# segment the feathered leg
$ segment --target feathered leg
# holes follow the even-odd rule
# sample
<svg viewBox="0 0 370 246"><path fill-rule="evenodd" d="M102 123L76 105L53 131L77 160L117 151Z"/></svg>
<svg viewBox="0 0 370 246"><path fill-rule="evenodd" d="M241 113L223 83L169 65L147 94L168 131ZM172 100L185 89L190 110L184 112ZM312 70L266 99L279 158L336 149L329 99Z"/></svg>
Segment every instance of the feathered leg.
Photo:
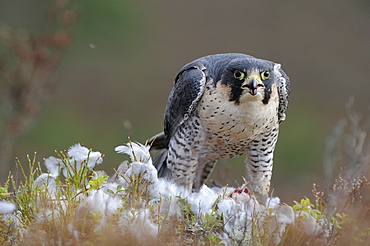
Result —
<svg viewBox="0 0 370 246"><path fill-rule="evenodd" d="M249 182L248 187L254 192L263 196L267 197L270 189L270 182L272 174L273 164L273 154L275 147L278 135L278 128L274 128L267 133L260 134L256 139L252 141L249 147L246 158L246 164L248 179Z"/></svg>
<svg viewBox="0 0 370 246"><path fill-rule="evenodd" d="M208 178L210 174L213 170L217 161L216 160L212 160L202 165L201 164L199 164L203 162L199 162L197 170L197 172L194 185L193 186L193 190L199 190L204 183Z"/></svg>

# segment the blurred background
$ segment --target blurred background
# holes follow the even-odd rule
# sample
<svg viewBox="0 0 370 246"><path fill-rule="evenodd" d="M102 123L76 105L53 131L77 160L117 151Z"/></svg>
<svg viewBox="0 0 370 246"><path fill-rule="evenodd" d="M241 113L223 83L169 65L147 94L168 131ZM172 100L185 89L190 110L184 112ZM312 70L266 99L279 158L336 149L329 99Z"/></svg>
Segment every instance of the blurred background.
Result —
<svg viewBox="0 0 370 246"><path fill-rule="evenodd" d="M26 155L37 151L37 162L76 143L80 143L106 155L100 168L111 174L113 170L125 157L114 152L116 146L127 142L127 138L144 143L148 138L162 130L165 105L175 77L181 67L192 60L205 55L228 52L240 52L280 63L291 80L291 95L286 121L282 123L275 155L272 184L275 194L289 204L306 196L310 197L313 183L323 184L323 156L326 140L337 121L345 116L345 106L351 96L355 98L353 110L368 116L370 101L370 45L370 5L368 1L240 1L149 1L91 0L87 1L70 1L66 7L78 12L76 21L72 21L72 34L58 66L50 77L54 83L48 99L44 102L35 122L18 138L11 162L17 157L26 165ZM11 28L17 33L37 37L54 28L45 17L45 13L52 2L66 5L66 1L26 0L9 1L0 0L0 23L2 27ZM220 161L212 177L222 184L233 186L241 183L245 170L243 157L232 160ZM2 41L0 51L4 74L17 64ZM1 173L8 172L2 162Z"/></svg>

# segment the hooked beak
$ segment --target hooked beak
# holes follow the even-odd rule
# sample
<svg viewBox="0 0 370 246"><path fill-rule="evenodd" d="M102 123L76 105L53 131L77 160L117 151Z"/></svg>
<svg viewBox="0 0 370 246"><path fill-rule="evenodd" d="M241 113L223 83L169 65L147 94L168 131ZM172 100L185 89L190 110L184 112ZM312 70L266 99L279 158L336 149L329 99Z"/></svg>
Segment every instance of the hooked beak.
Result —
<svg viewBox="0 0 370 246"><path fill-rule="evenodd" d="M265 87L265 86L262 82L259 76L255 75L251 75L249 76L248 76L241 86L242 89L248 89L250 94L253 96L257 94L257 89L261 87Z"/></svg>

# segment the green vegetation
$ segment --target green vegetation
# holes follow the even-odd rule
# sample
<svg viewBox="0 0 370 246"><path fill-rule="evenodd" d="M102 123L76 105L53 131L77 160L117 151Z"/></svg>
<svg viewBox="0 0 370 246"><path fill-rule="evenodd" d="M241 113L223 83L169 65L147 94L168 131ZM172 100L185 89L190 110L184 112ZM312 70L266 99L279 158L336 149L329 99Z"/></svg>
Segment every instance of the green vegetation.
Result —
<svg viewBox="0 0 370 246"><path fill-rule="evenodd" d="M54 245L58 244L99 245L107 244L122 245L345 245L364 245L370 238L369 206L366 195L369 183L363 175L348 182L341 175L334 183L330 193L326 194L314 185L315 206L307 197L291 206L280 202L280 198L272 197L263 205L245 187L238 189L231 188L211 189L205 186L197 193L189 193L167 181L157 178L155 169L152 165L147 146L131 142L124 146L117 147L115 151L131 155L131 162L123 162L112 177L94 169L102 162L103 155L78 144L63 152L57 152L59 158L49 157L43 161L49 172L43 173L40 163L36 163L36 154L32 158L28 156L28 171L24 170L22 164L17 162L22 175L22 179L15 178L11 173L5 184L0 187L0 244L5 245ZM345 200L337 200L334 204L328 201L333 197L345 197ZM15 206L8 211L3 211L7 207Z"/></svg>

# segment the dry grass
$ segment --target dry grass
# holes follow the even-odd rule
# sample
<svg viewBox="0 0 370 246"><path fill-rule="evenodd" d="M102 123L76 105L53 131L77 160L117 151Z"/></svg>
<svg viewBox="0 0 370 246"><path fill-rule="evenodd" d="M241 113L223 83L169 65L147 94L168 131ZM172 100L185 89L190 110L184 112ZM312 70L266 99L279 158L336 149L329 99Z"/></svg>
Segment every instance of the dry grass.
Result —
<svg viewBox="0 0 370 246"><path fill-rule="evenodd" d="M77 152L85 151L85 157L79 160L71 150L58 153L59 159L48 159L44 162L57 164L57 170L50 168L48 174L42 172L40 164L35 162L35 158L28 158L28 175L18 163L24 178L19 180L10 175L7 181L0 189L0 201L14 203L17 210L0 214L0 245L9 245L367 245L370 240L370 188L368 179L370 159L369 123L350 112L347 121L341 121L334 131L328 142L326 162L326 184L323 189L314 183L313 188L314 202L304 198L291 207L282 203L275 197L269 200L276 205L259 204L246 188L218 190L202 189L200 195L193 193L187 194L167 182L156 179L156 172L150 164L150 159L144 146L128 144L127 153L131 155L131 163L123 162L113 177L109 177L102 172L93 170L101 161L102 155L80 146ZM60 175L64 170L65 176Z"/></svg>

